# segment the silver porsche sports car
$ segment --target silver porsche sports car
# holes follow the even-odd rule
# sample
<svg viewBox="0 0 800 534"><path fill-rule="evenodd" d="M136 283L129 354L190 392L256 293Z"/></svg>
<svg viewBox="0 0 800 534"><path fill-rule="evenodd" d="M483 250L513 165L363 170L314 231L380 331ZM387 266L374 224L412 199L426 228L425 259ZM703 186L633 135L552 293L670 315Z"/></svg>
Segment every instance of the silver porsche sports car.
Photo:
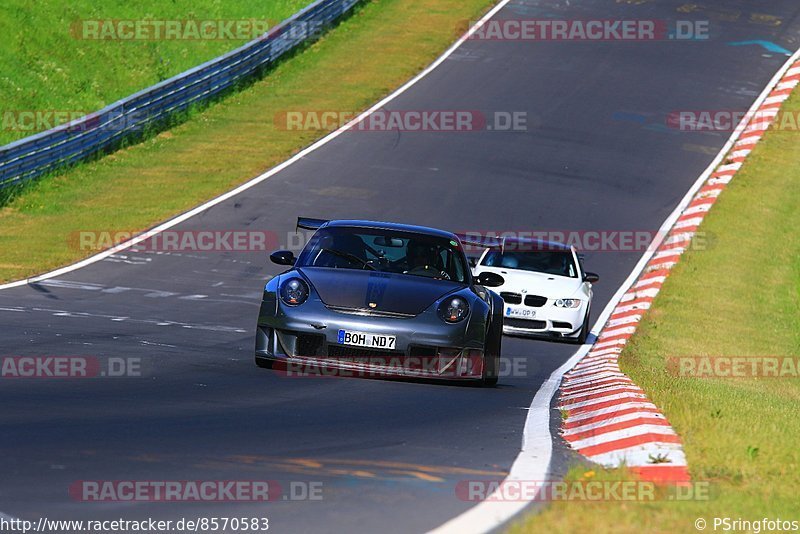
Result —
<svg viewBox="0 0 800 534"><path fill-rule="evenodd" d="M477 277L472 274L461 242L455 234L425 227L378 222L347 220L332 221L299 218L298 228L317 230L296 259L291 251L276 251L270 257L274 263L287 266L288 270L268 281L265 287L257 325L255 359L257 365L299 375L329 374L334 376L407 377L470 381L488 385L497 384L503 326L503 300L487 287L499 287L504 281L501 275L488 272Z"/></svg>

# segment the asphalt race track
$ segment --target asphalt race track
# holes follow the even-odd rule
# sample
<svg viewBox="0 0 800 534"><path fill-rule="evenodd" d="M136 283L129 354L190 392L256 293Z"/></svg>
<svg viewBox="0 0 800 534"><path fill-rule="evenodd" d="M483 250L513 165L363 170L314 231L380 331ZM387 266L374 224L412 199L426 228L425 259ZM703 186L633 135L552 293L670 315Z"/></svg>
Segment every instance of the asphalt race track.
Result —
<svg viewBox="0 0 800 534"><path fill-rule="evenodd" d="M262 252L154 253L128 251L63 276L0 293L0 356L67 355L142 359L144 377L82 380L0 380L0 512L15 517L64 519L222 517L266 517L277 532L350 531L423 531L437 526L474 505L455 496L458 481L480 478L502 479L519 451L526 409L543 380L575 351L574 345L505 337L503 358L522 364L524 372L502 377L496 390L383 380L291 378L256 368L252 360L255 322L263 281L281 271ZM377 219L473 231L530 230L656 231L726 140L728 132L688 132L666 126L665 117L674 110L746 110L787 57L758 44L735 46L729 44L760 39L794 51L800 37L800 6L793 0L707 2L688 13L676 10L686 2L528 1L511 2L498 18L710 20L710 39L691 41L576 42L468 41L428 76L389 104L389 110L479 110L490 117L496 112L527 112L527 131L423 132L348 132L263 183L181 224L177 230L267 230L284 243L298 216ZM306 482L322 489L321 500L280 499L270 503L92 503L71 499L67 488L79 480L275 480L302 499ZM587 253L586 268L600 274L592 314L596 317L642 255L637 251ZM557 441L552 470L561 474L574 457ZM558 425L559 412L553 409L552 426Z"/></svg>

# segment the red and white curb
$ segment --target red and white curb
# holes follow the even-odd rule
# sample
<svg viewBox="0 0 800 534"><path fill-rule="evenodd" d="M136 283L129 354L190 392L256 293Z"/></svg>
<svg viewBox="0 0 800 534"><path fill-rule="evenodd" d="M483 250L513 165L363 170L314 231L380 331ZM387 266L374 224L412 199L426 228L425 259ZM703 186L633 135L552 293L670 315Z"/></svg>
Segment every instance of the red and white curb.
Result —
<svg viewBox="0 0 800 534"><path fill-rule="evenodd" d="M800 81L800 60L789 65L781 77L776 80L739 126L726 157L707 178L672 226L667 238L659 245L637 279L618 302L589 352L565 375L561 385L559 407L565 415L561 430L562 437L574 449L589 460L607 467L626 466L643 478L659 482L680 482L689 480L689 473L680 438L656 405L649 401L646 394L619 369L618 357L657 295L670 272L690 243L703 219L777 116L779 109Z"/></svg>

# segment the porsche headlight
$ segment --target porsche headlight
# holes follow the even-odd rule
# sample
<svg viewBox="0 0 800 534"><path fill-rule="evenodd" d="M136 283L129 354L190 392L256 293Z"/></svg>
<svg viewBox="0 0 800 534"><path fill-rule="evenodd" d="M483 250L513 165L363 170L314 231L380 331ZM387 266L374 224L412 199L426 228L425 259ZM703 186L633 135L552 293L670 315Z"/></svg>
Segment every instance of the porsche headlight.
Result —
<svg viewBox="0 0 800 534"><path fill-rule="evenodd" d="M305 302L309 294L309 288L305 281L299 278L290 278L281 285L280 290L280 296L282 301L286 304L292 306L297 306Z"/></svg>
<svg viewBox="0 0 800 534"><path fill-rule="evenodd" d="M465 319L469 312L469 306L467 302L464 298L455 296L457 297L449 297L441 302L438 309L439 315L445 322L453 324L461 321Z"/></svg>
<svg viewBox="0 0 800 534"><path fill-rule="evenodd" d="M581 304L581 299L557 299L554 303L555 307L570 308L578 308Z"/></svg>

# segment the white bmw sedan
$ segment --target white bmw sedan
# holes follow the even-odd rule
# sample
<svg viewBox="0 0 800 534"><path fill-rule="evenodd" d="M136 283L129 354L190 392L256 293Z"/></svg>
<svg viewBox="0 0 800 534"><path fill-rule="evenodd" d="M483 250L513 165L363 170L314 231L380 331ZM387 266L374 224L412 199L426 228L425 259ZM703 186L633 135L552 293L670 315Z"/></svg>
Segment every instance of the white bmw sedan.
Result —
<svg viewBox="0 0 800 534"><path fill-rule="evenodd" d="M503 241L502 246L485 249L472 269L476 276L488 272L500 274L506 282L502 285L492 289L500 294L504 302L504 333L518 335L545 336L564 339L582 345L588 335L593 283L599 280L599 275L584 271L581 259L574 248L558 243L537 241L533 242L512 242Z"/></svg>

